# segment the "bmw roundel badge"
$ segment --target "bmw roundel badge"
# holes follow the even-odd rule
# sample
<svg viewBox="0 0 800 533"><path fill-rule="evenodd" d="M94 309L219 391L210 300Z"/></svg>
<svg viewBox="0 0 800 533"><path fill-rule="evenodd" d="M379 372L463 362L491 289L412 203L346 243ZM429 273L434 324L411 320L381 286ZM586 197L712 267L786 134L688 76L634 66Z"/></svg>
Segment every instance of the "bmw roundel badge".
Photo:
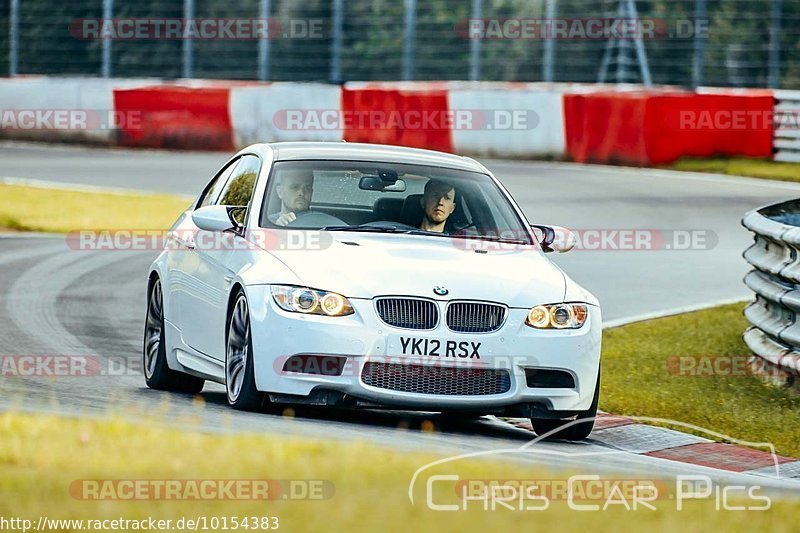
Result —
<svg viewBox="0 0 800 533"><path fill-rule="evenodd" d="M449 290L445 287L440 285L438 285L433 288L433 292L437 295L443 296L448 294Z"/></svg>

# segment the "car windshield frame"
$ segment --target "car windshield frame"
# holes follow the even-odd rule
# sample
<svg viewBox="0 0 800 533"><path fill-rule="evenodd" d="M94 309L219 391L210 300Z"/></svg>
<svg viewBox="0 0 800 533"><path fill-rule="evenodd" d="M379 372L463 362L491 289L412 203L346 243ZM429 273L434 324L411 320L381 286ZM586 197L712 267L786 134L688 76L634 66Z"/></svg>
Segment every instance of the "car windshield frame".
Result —
<svg viewBox="0 0 800 533"><path fill-rule="evenodd" d="M401 162L352 159L293 159L274 161L270 169L257 221L258 227L271 230L364 232L377 233L388 233L400 235L437 237L504 242L527 246L538 246L537 241L530 227L506 190L500 186L491 175L484 172L475 171L444 166L428 165ZM498 201L502 202L518 228L498 231L513 231L516 237L512 239L503 238L502 235L481 234L443 233L434 232L408 227L401 222L397 222L398 227L393 231L385 225L376 225L372 231L369 224L330 224L317 227L296 227L276 225L270 221L268 210L277 185L276 174L278 170L286 166L296 164L302 168L316 163L322 163L331 166L331 171L370 166L377 168L400 168L406 171L414 169L418 171L402 173L424 177L451 180L457 186L459 180L484 180L493 192ZM326 202L318 202L319 205L326 205ZM352 209L358 209L357 205L353 204Z"/></svg>

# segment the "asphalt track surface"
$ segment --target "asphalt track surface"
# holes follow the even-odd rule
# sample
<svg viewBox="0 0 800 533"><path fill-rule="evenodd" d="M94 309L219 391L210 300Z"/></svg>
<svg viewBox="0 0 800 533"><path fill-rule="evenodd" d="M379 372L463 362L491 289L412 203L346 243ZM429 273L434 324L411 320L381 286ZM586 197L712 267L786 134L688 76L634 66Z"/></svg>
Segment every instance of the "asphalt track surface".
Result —
<svg viewBox="0 0 800 533"><path fill-rule="evenodd" d="M531 440L531 434L493 419L449 419L435 414L298 408L291 417L275 413L241 413L228 409L222 387L207 385L200 402L192 396L151 391L145 387L139 365L145 304L145 275L155 252L94 252L69 250L62 236L0 236L0 355L85 355L119 364L101 363L106 375L63 378L1 378L0 407L100 416L113 412L128 419L224 432L251 431L343 440L366 440L389 447L455 454L518 448ZM643 229L705 231L717 242L710 250L578 251L554 258L574 279L599 296L607 320L618 322L652 314L749 297L741 280L748 268L740 255L752 238L738 223L744 212L768 203L800 196L800 185L767 181L653 171L534 162L486 161L486 165L504 182L533 222L557 224L578 229ZM196 194L226 158L227 154L109 150L70 147L0 144L2 176L190 195ZM580 443L540 443L527 453L513 454L520 460L586 472L622 472L666 476L703 472L722 482L745 477L616 451L590 440ZM421 431L425 420L433 420L437 431ZM774 481L774 488L796 486Z"/></svg>

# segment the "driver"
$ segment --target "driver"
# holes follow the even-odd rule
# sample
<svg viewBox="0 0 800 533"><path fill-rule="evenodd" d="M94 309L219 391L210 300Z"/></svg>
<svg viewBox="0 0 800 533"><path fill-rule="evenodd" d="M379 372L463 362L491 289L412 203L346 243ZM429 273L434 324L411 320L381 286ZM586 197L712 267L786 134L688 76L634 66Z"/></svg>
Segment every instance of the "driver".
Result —
<svg viewBox="0 0 800 533"><path fill-rule="evenodd" d="M436 179L431 179L426 183L423 196L420 201L423 209L423 219L418 229L431 232L444 233L446 221L456 208L456 192L454 187L448 183L444 181Z"/></svg>
<svg viewBox="0 0 800 533"><path fill-rule="evenodd" d="M278 196L281 200L281 211L268 215L269 221L279 226L285 226L297 219L297 215L308 211L313 193L314 176L312 170L300 170L294 169L283 172L279 177L279 181L276 190Z"/></svg>

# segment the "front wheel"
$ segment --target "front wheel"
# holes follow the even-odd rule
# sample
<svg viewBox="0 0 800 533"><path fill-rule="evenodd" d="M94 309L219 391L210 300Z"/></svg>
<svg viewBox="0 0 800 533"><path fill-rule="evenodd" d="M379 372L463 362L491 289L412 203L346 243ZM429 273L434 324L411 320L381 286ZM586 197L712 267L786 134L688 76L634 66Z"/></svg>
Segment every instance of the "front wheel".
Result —
<svg viewBox="0 0 800 533"><path fill-rule="evenodd" d="M229 405L238 410L257 410L264 407L267 401L267 396L256 389L254 371L252 341L251 335L248 304L245 294L240 289L236 296L228 318L228 329L226 343L226 356L225 369L227 398Z"/></svg>
<svg viewBox="0 0 800 533"><path fill-rule="evenodd" d="M143 347L143 367L146 383L149 388L176 392L199 393L204 385L204 380L187 374L170 369L167 363L166 355L163 296L160 280L156 278L151 285L148 297Z"/></svg>
<svg viewBox="0 0 800 533"><path fill-rule="evenodd" d="M560 439L573 441L577 441L585 439L590 435L593 429L598 407L600 386L600 375L598 370L598 375L592 403L588 410L580 412L574 420L565 420L543 419L532 418L531 423L535 432L538 436L542 436L552 431L559 430L545 438L550 439ZM572 424L560 430L557 429L570 423Z"/></svg>

